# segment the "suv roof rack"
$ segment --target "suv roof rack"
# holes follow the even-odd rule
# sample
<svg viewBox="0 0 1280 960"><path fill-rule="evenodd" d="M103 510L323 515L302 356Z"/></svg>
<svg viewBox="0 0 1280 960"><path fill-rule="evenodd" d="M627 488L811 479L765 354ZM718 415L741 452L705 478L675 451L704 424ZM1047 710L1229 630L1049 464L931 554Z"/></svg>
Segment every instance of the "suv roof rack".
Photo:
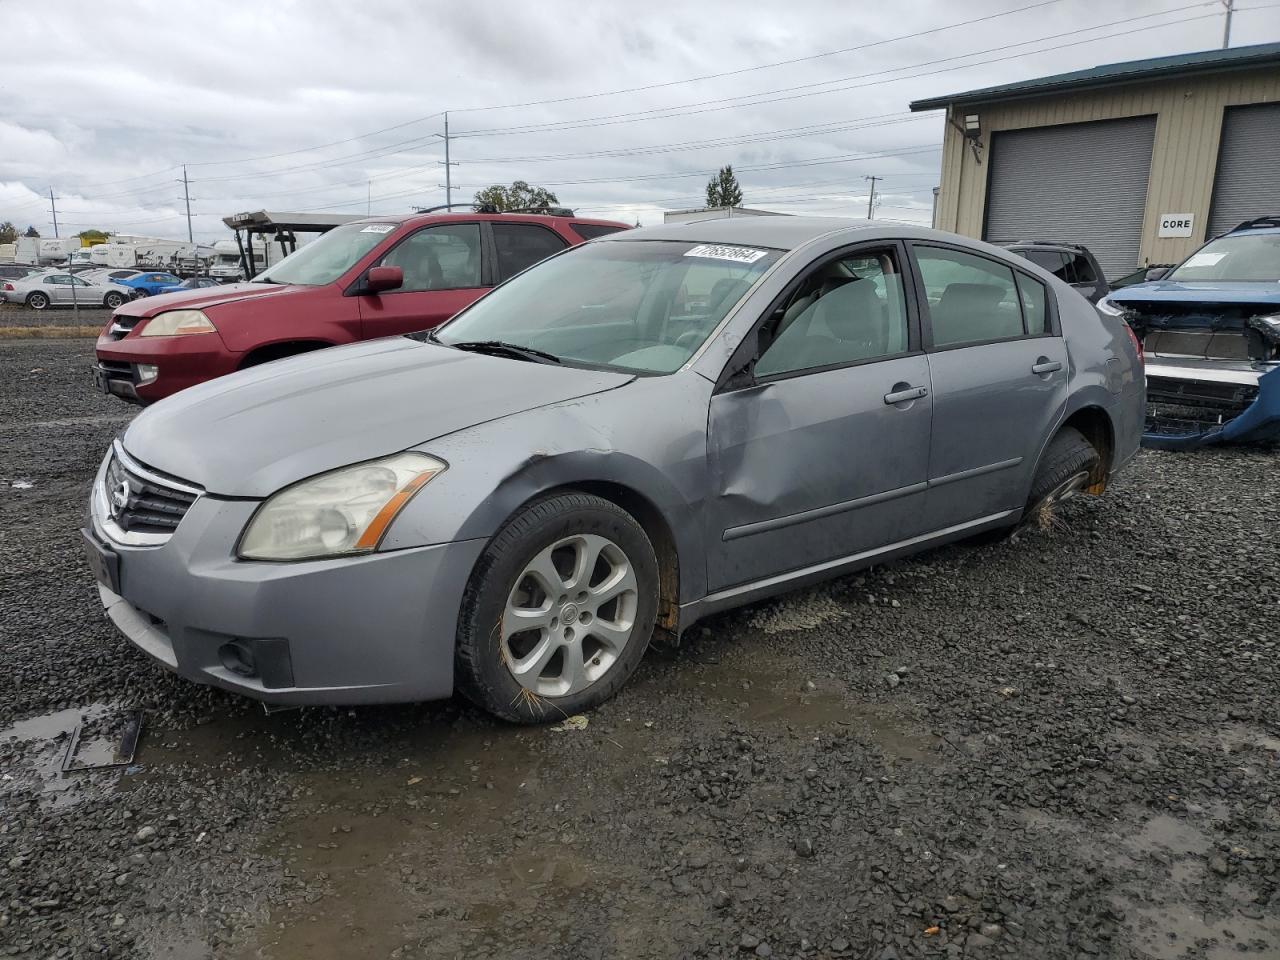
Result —
<svg viewBox="0 0 1280 960"><path fill-rule="evenodd" d="M1271 227L1280 228L1280 215L1270 215L1260 217L1247 221L1241 223L1227 232L1235 232L1240 230L1264 227Z"/></svg>
<svg viewBox="0 0 1280 960"><path fill-rule="evenodd" d="M535 207L506 210L500 210L492 204L486 203L465 202L439 205L426 208L418 207L414 208L415 213L423 214L456 208L467 208L482 214L499 214L503 213L528 214L568 217L574 216L574 210L564 207Z"/></svg>
<svg viewBox="0 0 1280 960"><path fill-rule="evenodd" d="M1026 245L1050 245L1082 250L1086 249L1085 245L1080 243L1062 240L1044 239L1021 239L1004 245L1008 247Z"/></svg>

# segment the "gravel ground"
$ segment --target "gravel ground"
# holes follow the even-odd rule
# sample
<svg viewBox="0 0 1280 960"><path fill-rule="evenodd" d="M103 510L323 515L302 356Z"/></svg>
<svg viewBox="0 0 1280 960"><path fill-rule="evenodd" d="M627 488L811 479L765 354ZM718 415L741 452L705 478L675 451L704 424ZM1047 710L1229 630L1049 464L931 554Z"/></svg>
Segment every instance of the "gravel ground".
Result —
<svg viewBox="0 0 1280 960"><path fill-rule="evenodd" d="M0 328L37 327L104 326L110 316L110 311L100 307L75 309L67 308L52 308L40 311L32 310L24 305L0 304Z"/></svg>
<svg viewBox="0 0 1280 960"><path fill-rule="evenodd" d="M88 481L102 451L132 411L90 391L82 373L90 341L0 342L8 389L0 397L0 632L10 668L0 673L0 955L277 958L380 957L852 957L1185 958L1280 957L1280 717L1277 712L1277 462L1274 450L1143 455L1105 497L1071 502L1049 528L993 546L956 546L717 618L694 629L678 651L652 651L629 687L580 729L517 729L495 723L463 704L273 714L162 674L107 627L75 543ZM103 754L129 708L143 709L147 726L135 765L118 771L57 775L67 730L85 718L83 757Z"/></svg>

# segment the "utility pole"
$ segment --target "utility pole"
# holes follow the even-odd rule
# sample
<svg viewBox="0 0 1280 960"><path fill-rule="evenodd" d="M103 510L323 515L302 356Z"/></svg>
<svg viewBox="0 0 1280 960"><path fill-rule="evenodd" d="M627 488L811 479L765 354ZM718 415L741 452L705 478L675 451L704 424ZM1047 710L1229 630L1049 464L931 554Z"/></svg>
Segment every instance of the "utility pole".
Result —
<svg viewBox="0 0 1280 960"><path fill-rule="evenodd" d="M367 216L371 215L371 180L367 180L367 205L366 214Z"/></svg>
<svg viewBox="0 0 1280 960"><path fill-rule="evenodd" d="M452 188L451 183L451 166L458 164L450 162L450 138L448 122L448 113L446 110L443 115L444 117L444 131L443 135L445 155L443 163L445 167L445 176L446 204L451 205L452 201L451 192ZM439 133L435 136L441 136Z"/></svg>
<svg viewBox="0 0 1280 960"><path fill-rule="evenodd" d="M56 205L52 185L49 191L54 237L56 240L59 236L58 226L56 214Z"/></svg>
<svg viewBox="0 0 1280 960"><path fill-rule="evenodd" d="M884 178L877 176L867 176L863 179L870 181L871 187L868 202L867 220L873 219L874 205L876 193L876 182Z"/></svg>
<svg viewBox="0 0 1280 960"><path fill-rule="evenodd" d="M183 177L182 181L184 188L184 199L185 203L189 242L193 243L192 216L190 208L189 185L187 174L187 167L184 163L183 168Z"/></svg>
<svg viewBox="0 0 1280 960"><path fill-rule="evenodd" d="M1232 18L1234 10L1234 0L1222 0L1226 10L1225 22L1222 48L1227 49L1230 45L1230 38Z"/></svg>

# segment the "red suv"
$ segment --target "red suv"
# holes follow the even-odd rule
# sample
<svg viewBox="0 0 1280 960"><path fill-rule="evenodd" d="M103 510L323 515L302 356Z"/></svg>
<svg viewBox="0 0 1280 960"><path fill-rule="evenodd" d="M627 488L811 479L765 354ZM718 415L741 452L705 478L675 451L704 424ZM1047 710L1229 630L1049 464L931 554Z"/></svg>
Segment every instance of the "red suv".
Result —
<svg viewBox="0 0 1280 960"><path fill-rule="evenodd" d="M483 213L451 213L371 218L337 226L249 282L144 298L119 307L97 340L94 379L100 390L145 405L193 385L252 365L323 347L422 330L440 324L496 285L557 251L628 227L622 223L557 216Z"/></svg>

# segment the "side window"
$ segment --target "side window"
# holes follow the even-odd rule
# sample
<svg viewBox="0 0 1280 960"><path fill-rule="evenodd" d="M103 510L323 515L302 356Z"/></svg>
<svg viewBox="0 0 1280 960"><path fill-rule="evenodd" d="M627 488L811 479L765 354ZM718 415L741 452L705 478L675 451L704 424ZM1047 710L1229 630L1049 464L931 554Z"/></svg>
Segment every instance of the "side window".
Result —
<svg viewBox="0 0 1280 960"><path fill-rule="evenodd" d="M1065 269L1067 258L1065 254L1056 251L1040 250L1030 250L1023 253L1024 257L1043 269L1066 281Z"/></svg>
<svg viewBox="0 0 1280 960"><path fill-rule="evenodd" d="M935 346L944 347L1019 337L1025 332L1012 268L985 258L951 249L917 246L914 248L927 296Z"/></svg>
<svg viewBox="0 0 1280 960"><path fill-rule="evenodd" d="M1069 272L1073 278L1067 282L1078 283L1095 283L1097 278L1087 257L1077 254L1070 257Z"/></svg>
<svg viewBox="0 0 1280 960"><path fill-rule="evenodd" d="M755 367L757 377L768 377L822 367L891 357L909 350L908 323L902 274L893 250L866 252L828 262L806 277L790 298L771 316L761 335L770 339Z"/></svg>
<svg viewBox="0 0 1280 960"><path fill-rule="evenodd" d="M572 230L585 240L590 240L621 231L628 228L618 226L583 223L571 223Z"/></svg>
<svg viewBox="0 0 1280 960"><path fill-rule="evenodd" d="M505 280L568 246L567 242L551 230L534 224L492 222L492 227L497 253L499 280Z"/></svg>
<svg viewBox="0 0 1280 960"><path fill-rule="evenodd" d="M48 275L43 282L47 285L64 285L66 282L66 278L61 275Z"/></svg>
<svg viewBox="0 0 1280 960"><path fill-rule="evenodd" d="M380 265L401 267L405 282L397 292L409 292L480 287L481 283L481 242L479 224L446 224L428 227L413 233L384 256Z"/></svg>
<svg viewBox="0 0 1280 960"><path fill-rule="evenodd" d="M1021 273L1016 273L1016 281L1025 319L1026 331L1031 336L1043 336L1047 331L1047 295L1045 287L1042 283Z"/></svg>

